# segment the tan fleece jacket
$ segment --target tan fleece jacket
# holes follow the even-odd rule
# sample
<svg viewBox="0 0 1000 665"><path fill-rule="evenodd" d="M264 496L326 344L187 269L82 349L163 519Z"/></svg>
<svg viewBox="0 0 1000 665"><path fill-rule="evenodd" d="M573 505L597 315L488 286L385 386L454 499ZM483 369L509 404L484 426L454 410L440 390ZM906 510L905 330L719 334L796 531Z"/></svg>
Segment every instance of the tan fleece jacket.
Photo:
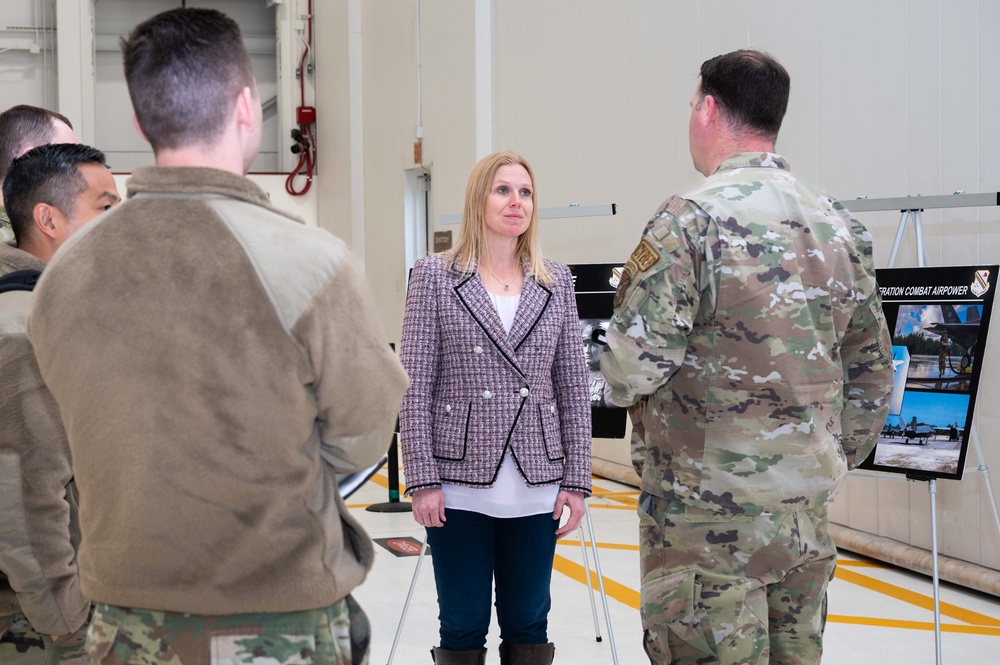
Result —
<svg viewBox="0 0 1000 665"><path fill-rule="evenodd" d="M90 604L81 591L76 562L75 546L78 542L75 493L71 485L70 454L56 404L42 381L32 350L25 333L25 320L31 306L32 295L29 291L0 293L0 574L0 616L22 612L36 631L52 634L65 634L77 630L85 622ZM0 242L0 275L20 270L41 270L45 265L34 256Z"/></svg>
<svg viewBox="0 0 1000 665"><path fill-rule="evenodd" d="M364 579L374 557L370 539L346 509L336 488L336 475L372 466L386 450L407 379L382 333L367 286L343 243L325 231L305 226L269 207L265 194L247 179L214 169L150 168L137 170L127 186L130 199L76 234L54 257L37 288L29 330L41 371L63 413L81 499L82 544L79 561L84 590L96 601L130 607L214 615L254 612L285 612L325 606L341 599Z"/></svg>

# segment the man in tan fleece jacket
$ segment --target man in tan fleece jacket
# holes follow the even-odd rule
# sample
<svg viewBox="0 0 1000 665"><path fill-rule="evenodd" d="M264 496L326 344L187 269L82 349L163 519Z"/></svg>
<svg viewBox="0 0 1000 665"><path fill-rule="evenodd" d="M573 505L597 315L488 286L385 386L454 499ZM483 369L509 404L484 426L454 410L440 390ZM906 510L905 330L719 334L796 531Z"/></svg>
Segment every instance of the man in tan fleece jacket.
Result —
<svg viewBox="0 0 1000 665"><path fill-rule="evenodd" d="M23 324L31 306L32 293L21 291L0 292L0 546L0 663L86 663L83 642L90 603L81 591L76 559L79 536L75 491L71 482L70 454L56 404L42 382ZM65 239L119 200L114 179L106 166L103 153L91 147L73 143L44 145L13 161L2 187L17 245L0 243L0 276L13 277L12 273L41 270Z"/></svg>
<svg viewBox="0 0 1000 665"><path fill-rule="evenodd" d="M371 467L386 451L407 378L383 334L367 287L345 244L325 231L309 227L271 207L265 193L244 176L260 144L262 111L251 67L237 24L214 9L175 9L138 25L123 43L126 77L138 125L153 147L157 166L136 170L128 184L128 200L71 238L48 266L39 284L28 328L42 374L63 414L81 500L80 570L83 589L96 603L87 649L96 662L273 662L360 663L367 659L367 620L348 594L363 581L373 561L372 542L346 508L337 488L337 476Z"/></svg>

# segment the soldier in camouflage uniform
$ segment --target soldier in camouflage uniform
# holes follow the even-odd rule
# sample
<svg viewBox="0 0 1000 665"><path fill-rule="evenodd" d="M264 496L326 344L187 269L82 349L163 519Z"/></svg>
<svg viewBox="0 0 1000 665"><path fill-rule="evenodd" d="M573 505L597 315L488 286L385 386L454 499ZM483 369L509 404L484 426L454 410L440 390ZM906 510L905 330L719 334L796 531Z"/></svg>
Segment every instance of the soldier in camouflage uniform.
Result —
<svg viewBox="0 0 1000 665"><path fill-rule="evenodd" d="M34 147L51 143L77 143L70 121L64 116L49 110L27 105L17 105L0 114L0 184L2 184L8 170L15 159ZM3 197L0 193L0 243L10 243L14 241L14 235L4 208Z"/></svg>
<svg viewBox="0 0 1000 665"><path fill-rule="evenodd" d="M135 663L171 665L251 665L262 662L272 665L367 665L370 639L370 627L366 615L350 595L329 607L288 613L266 613L211 616L135 609L103 604L97 604L87 645L93 661L108 665Z"/></svg>
<svg viewBox="0 0 1000 665"><path fill-rule="evenodd" d="M639 505L644 645L652 663L813 664L821 660L826 590L835 568L836 548L828 533L827 510L849 471L869 454L886 417L892 382L890 340L875 282L870 235L835 199L791 175L787 161L772 151L788 99L789 75L772 57L755 51L738 51L705 61L691 106L690 147L695 166L708 179L688 193L670 198L654 215L624 269L601 363L608 384L607 401L630 408L633 461L643 481Z"/></svg>

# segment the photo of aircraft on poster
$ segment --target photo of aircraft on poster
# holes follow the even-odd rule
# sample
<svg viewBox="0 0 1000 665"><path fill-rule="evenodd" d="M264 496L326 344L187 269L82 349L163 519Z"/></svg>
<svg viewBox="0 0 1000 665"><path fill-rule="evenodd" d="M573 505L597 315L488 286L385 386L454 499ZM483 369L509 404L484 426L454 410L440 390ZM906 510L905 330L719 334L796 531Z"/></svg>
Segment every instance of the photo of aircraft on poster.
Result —
<svg viewBox="0 0 1000 665"><path fill-rule="evenodd" d="M998 271L998 265L965 267L881 269L876 274L887 324L892 332L894 383L888 419L882 429L875 449L860 468L901 473L920 479L937 478L960 479L963 474L982 362Z"/></svg>

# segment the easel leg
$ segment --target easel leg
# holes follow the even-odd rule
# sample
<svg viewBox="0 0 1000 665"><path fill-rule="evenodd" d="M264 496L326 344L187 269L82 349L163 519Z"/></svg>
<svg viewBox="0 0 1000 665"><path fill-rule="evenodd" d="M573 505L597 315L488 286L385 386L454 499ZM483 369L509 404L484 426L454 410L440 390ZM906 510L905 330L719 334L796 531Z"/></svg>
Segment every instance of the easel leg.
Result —
<svg viewBox="0 0 1000 665"><path fill-rule="evenodd" d="M617 655L613 631L610 618L610 613L603 578L601 567L596 544L596 537L588 504L585 501L585 514L591 541L591 545L603 606L611 651L614 664L618 665L619 661Z"/></svg>
<svg viewBox="0 0 1000 665"><path fill-rule="evenodd" d="M998 535L1000 535L1000 512L998 509L996 498L991 485L989 468L986 463L978 434L978 428L974 422L970 437L976 451L980 465L974 469L965 469L968 471L977 471L982 473L996 526Z"/></svg>
<svg viewBox="0 0 1000 665"><path fill-rule="evenodd" d="M602 640L596 606L595 596L593 586L590 581L591 579L591 570L585 544L585 537L582 523L578 528L578 536L580 540L581 553L585 571L585 578L589 593L595 632L595 637L597 642L601 642Z"/></svg>
<svg viewBox="0 0 1000 665"><path fill-rule="evenodd" d="M936 504L936 479L930 478L928 487L930 499L932 542L933 598L933 606L935 633L936 663L941 665L942 661L940 599L940 585L938 563L938 550Z"/></svg>
<svg viewBox="0 0 1000 665"><path fill-rule="evenodd" d="M418 557L418 558L407 596L404 603L388 660L386 665L392 665L401 634L407 612L413 595L423 559L427 550L426 535Z"/></svg>

